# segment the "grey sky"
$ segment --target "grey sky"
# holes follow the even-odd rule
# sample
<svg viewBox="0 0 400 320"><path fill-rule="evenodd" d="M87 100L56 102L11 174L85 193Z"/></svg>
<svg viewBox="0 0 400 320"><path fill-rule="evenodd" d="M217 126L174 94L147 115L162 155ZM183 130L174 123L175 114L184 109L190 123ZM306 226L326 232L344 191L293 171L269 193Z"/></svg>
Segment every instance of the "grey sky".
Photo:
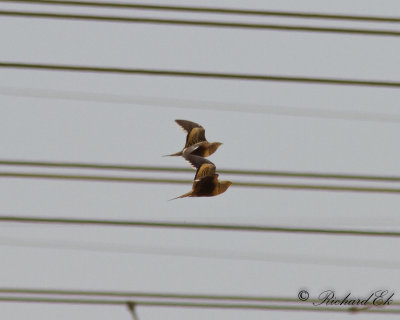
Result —
<svg viewBox="0 0 400 320"><path fill-rule="evenodd" d="M300 288L308 288L313 297L327 289L334 289L340 295L350 292L363 297L376 288L395 291L395 299L400 300L399 256L396 250L397 238L348 237L150 229L17 225L0 223L0 244L1 260L0 287L68 288L73 289L255 295L295 297ZM186 138L173 119L188 119L204 125L208 139L225 143L210 159L219 168L225 168L400 175L398 144L400 124L274 115L151 105L8 96L0 94L0 158L11 159L188 166L182 158L162 158L161 155L179 151ZM0 17L1 61L33 62L225 72L270 74L400 81L399 44L398 38L273 31L262 31L14 18ZM381 230L400 230L399 199L397 195L246 189L233 186L224 194L216 198L167 200L190 190L190 185L131 184L0 179L1 214L59 217L251 224L332 228L365 228ZM252 105L388 114L399 117L399 89L392 89L260 82L13 70L1 69L0 88L55 90L128 96L133 98L172 99L222 103L241 106ZM201 5L300 11L399 16L400 3L393 1L310 1L203 1ZM35 241L96 243L162 249L167 253L179 249L192 252L207 251L257 255L273 261L232 260L152 254L94 252L5 246L7 238ZM0 315L6 319L85 319L131 319L124 307L38 305L0 303ZM137 307L140 320L167 319L321 319L320 313L237 311ZM396 25L327 22L268 18L206 16L211 19L321 25L399 29ZM0 8L111 14L111 10L56 8L1 3ZM143 12L136 12L131 15L201 19L202 15ZM28 169L35 172L102 173L82 170ZM382 319L390 316L358 314L359 319ZM351 319L352 314L329 314L329 319ZM347 262L364 261L366 267L342 266ZM347 185L395 185L350 182ZM193 1L177 1L173 4L197 4ZM300 263L282 261L297 256ZM178 177L192 178L192 174L173 174ZM240 179L222 174L221 179ZM130 174L134 176L156 176L152 174ZM387 268L370 267L387 263ZM284 181L303 182L297 178ZM117 9L112 12L130 15ZM9 167L8 171L25 171Z"/></svg>

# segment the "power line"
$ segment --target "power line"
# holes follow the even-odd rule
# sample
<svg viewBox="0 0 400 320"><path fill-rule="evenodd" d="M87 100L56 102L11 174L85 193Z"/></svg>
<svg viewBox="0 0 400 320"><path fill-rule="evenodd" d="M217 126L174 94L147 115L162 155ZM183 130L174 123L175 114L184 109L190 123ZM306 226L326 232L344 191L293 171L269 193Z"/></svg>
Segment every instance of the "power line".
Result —
<svg viewBox="0 0 400 320"><path fill-rule="evenodd" d="M121 301L109 299L81 299L59 298L44 298L22 297L16 297L12 296L8 297L4 296L0 296L0 302L24 302L43 303L47 303L70 304L81 304L104 305L125 305L130 301Z"/></svg>
<svg viewBox="0 0 400 320"><path fill-rule="evenodd" d="M14 172L0 172L0 177L15 178L40 179L63 180L93 181L110 182L138 183L152 183L175 184L189 184L193 182L192 180L174 179L143 178L131 177L104 176L85 175L51 174L22 173Z"/></svg>
<svg viewBox="0 0 400 320"><path fill-rule="evenodd" d="M73 290L59 289L47 289L25 288L0 288L0 293L35 295L60 296L83 296L96 297L119 298L131 298L140 299L144 298L159 299L163 300L167 299L192 300L227 301L259 302L269 302L292 303L304 304L321 302L322 300L310 298L308 300L304 301L297 298L264 296L254 295L248 295L244 296L240 295L226 295L204 294L184 294L180 293L140 292L116 291ZM400 305L400 301L393 301L389 304L393 306Z"/></svg>
<svg viewBox="0 0 400 320"><path fill-rule="evenodd" d="M325 257L295 254L288 255L263 252L244 252L220 250L212 250L208 249L204 250L198 248L176 247L143 246L88 242L78 242L36 239L27 239L4 237L0 237L0 246L24 248L79 251L108 253L115 254L132 254L166 256L170 256L188 258L194 258L226 260L255 261L260 262L311 265L325 265L341 267L346 267L388 269L398 270L400 267L400 263L394 261L370 259L358 259L334 257Z"/></svg>
<svg viewBox="0 0 400 320"><path fill-rule="evenodd" d="M318 78L310 77L281 76L277 75L266 75L248 74L226 73L205 72L185 71L164 70L148 69L125 68L109 67L104 67L69 65L40 64L34 63L4 62L0 62L0 68L26 69L31 70L73 71L78 72L112 73L121 74L157 76L180 77L201 78L218 79L252 81L272 81L298 83L319 84L339 85L360 86L399 88L400 82L392 81L358 80L350 79Z"/></svg>
<svg viewBox="0 0 400 320"><path fill-rule="evenodd" d="M247 9L203 7L180 6L172 5L163 5L136 3L98 2L87 1L37 0L0 0L0 2L14 2L33 4L71 6L80 6L106 8L127 9L148 10L169 11L184 12L201 13L224 14L244 15L249 16L263 16L284 17L295 18L318 19L341 20L372 22L388 22L395 23L400 22L400 18L396 17L369 16L355 15L335 14L315 13L278 11L268 10L251 10Z"/></svg>
<svg viewBox="0 0 400 320"><path fill-rule="evenodd" d="M0 11L0 15L11 17L23 17L49 19L63 19L72 20L95 21L133 23L189 26L207 27L245 29L250 30L271 30L286 31L305 32L324 33L343 34L396 37L400 36L400 31L392 30L363 29L355 28L321 27L293 25L271 24L247 23L212 21L172 19L151 18L112 16L75 14L48 13L44 12L5 11Z"/></svg>
<svg viewBox="0 0 400 320"><path fill-rule="evenodd" d="M288 305L278 305L234 303L211 303L189 302L169 302L147 301L120 301L112 299L86 299L56 298L42 298L26 297L0 296L0 302L41 303L68 304L110 305L119 305L125 306L132 303L138 306L155 307L170 307L193 308L218 309L246 310L283 311L294 311L317 312L337 312L341 313L358 312L392 314L400 314L400 309L365 309L353 310L353 308L304 306Z"/></svg>
<svg viewBox="0 0 400 320"><path fill-rule="evenodd" d="M162 293L158 292L154 293L147 292L109 291L79 290L51 289L16 288L0 288L0 293L17 294L51 295L58 296L86 296L97 297L120 298L144 298L167 299L198 300L230 301L262 302L302 303L305 303L303 301L295 298L269 297L259 296L249 296L227 295L196 294L168 293ZM314 300L310 300L310 302L314 302Z"/></svg>
<svg viewBox="0 0 400 320"><path fill-rule="evenodd" d="M0 165L6 166L37 167L69 168L82 169L111 170L132 171L155 172L188 172L193 173L193 169L189 168L156 166L139 166L131 165L113 164L91 163L62 162L42 161L27 161L0 159ZM302 172L280 171L252 170L224 169L218 169L218 172L222 174L241 175L260 176L290 178L325 179L344 180L359 180L366 181L389 182L400 182L400 176L394 176L362 175L354 174L318 173Z"/></svg>
<svg viewBox="0 0 400 320"><path fill-rule="evenodd" d="M51 99L57 99L103 103L134 104L149 106L173 108L193 109L243 112L261 114L269 114L281 116L287 116L328 119L364 121L394 123L400 123L400 116L395 114L376 113L326 109L305 107L276 106L256 104L224 103L213 101L199 101L183 99L160 98L114 94L96 93L92 92L72 91L26 88L4 87L0 87L0 94L8 96Z"/></svg>
<svg viewBox="0 0 400 320"><path fill-rule="evenodd" d="M331 235L366 236L391 237L400 237L400 231L388 231L366 230L342 229L303 228L248 225L222 224L194 223L165 222L157 221L135 221L113 220L87 219L54 218L36 217L26 217L4 216L0 216L0 222L42 224L56 224L79 225L113 226L124 227L162 228L185 229L208 230L231 231L262 232L291 233L320 234Z"/></svg>
<svg viewBox="0 0 400 320"><path fill-rule="evenodd" d="M34 179L66 180L83 181L111 182L128 183L145 183L168 184L192 184L193 180L173 179L149 178L110 176L86 175L54 174L7 172L0 172L0 177L11 178ZM351 186L321 185L306 184L282 183L269 183L247 182L234 181L233 186L238 187L261 188L277 189L321 191L348 192L381 193L395 194L400 193L400 189L396 188L365 187Z"/></svg>

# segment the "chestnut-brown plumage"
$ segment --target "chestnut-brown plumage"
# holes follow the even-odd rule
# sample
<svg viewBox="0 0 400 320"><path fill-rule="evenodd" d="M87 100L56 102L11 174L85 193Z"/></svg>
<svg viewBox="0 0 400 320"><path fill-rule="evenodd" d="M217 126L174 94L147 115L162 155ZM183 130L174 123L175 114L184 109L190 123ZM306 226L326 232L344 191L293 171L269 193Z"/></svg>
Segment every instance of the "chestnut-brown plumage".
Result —
<svg viewBox="0 0 400 320"><path fill-rule="evenodd" d="M211 143L206 140L205 133L205 129L200 125L196 123L186 120L174 120L187 134L185 146L184 146L183 150L173 154L167 155L168 156L179 156L183 155L184 150L194 145L198 144L198 148L193 151L193 154L199 156L203 157L207 157L214 153L219 147L223 143L217 142L213 142Z"/></svg>
<svg viewBox="0 0 400 320"><path fill-rule="evenodd" d="M200 156L194 155L194 151L199 147L195 145L184 150L183 157L197 170L194 179L191 191L173 199L188 197L209 197L218 195L226 191L232 183L231 181L219 181L218 176L215 165L210 161Z"/></svg>

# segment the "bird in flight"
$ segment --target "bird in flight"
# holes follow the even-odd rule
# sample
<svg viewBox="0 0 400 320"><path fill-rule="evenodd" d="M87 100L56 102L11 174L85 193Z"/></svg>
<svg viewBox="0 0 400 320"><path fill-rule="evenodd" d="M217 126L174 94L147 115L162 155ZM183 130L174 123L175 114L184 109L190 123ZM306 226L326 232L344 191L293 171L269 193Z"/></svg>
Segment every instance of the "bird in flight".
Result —
<svg viewBox="0 0 400 320"><path fill-rule="evenodd" d="M218 195L225 192L233 183L230 181L222 181L218 180L218 176L219 176L216 172L216 166L210 161L200 156L195 155L194 153L199 146L198 145L194 145L184 150L183 157L190 163L193 168L197 169L192 186L192 190L178 197L170 200L187 197L210 197Z"/></svg>
<svg viewBox="0 0 400 320"><path fill-rule="evenodd" d="M214 153L219 147L223 143L217 142L213 142L211 143L206 140L205 133L205 129L200 125L196 123L186 120L174 120L182 129L187 134L186 141L184 148L180 151L176 153L168 155L166 156L182 156L185 149L186 149L192 146L197 145L192 152L192 154L203 157L207 157Z"/></svg>

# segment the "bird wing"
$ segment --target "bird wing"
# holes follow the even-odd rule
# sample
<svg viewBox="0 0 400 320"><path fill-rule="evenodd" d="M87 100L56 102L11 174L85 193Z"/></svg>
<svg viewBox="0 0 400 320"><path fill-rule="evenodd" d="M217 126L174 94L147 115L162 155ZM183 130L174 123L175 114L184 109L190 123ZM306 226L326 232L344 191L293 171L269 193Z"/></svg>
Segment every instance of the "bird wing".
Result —
<svg viewBox="0 0 400 320"><path fill-rule="evenodd" d="M183 156L188 163L195 169L197 169L194 180L203 178L204 177L208 176L212 176L215 174L216 168L214 164L210 161L202 157L194 155L189 152L191 152L193 148L191 147L184 151Z"/></svg>
<svg viewBox="0 0 400 320"><path fill-rule="evenodd" d="M202 126L196 123L186 120L180 120L178 119L174 121L181 127L181 129L186 132L185 133L189 134L192 129L195 128L202 128Z"/></svg>
<svg viewBox="0 0 400 320"><path fill-rule="evenodd" d="M189 134L188 134L186 139L185 148L189 147L197 143L204 141L206 141L205 134L205 129L203 128L193 128Z"/></svg>
<svg viewBox="0 0 400 320"><path fill-rule="evenodd" d="M175 121L187 135L186 139L185 148L202 141L206 141L205 134L205 129L200 125L196 123L186 120L181 120L177 119Z"/></svg>
<svg viewBox="0 0 400 320"><path fill-rule="evenodd" d="M187 160L185 156L186 155L187 157L189 154L193 154L194 152L195 151L201 147L201 143L197 143L189 147L185 148L184 149L182 154L184 158ZM183 155L184 152L185 155Z"/></svg>
<svg viewBox="0 0 400 320"><path fill-rule="evenodd" d="M219 176L215 173L216 169L215 165L211 163L212 164L203 164L197 171L195 176L195 180L198 179L211 176L216 177L214 176L218 177Z"/></svg>

